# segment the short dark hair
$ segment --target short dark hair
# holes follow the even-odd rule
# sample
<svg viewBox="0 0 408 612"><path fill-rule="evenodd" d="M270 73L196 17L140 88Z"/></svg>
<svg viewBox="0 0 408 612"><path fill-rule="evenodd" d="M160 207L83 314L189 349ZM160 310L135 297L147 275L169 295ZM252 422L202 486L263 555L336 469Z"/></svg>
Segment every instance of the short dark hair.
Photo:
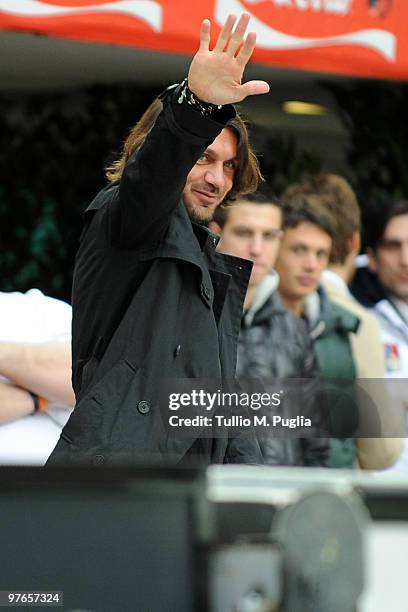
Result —
<svg viewBox="0 0 408 612"><path fill-rule="evenodd" d="M248 129L245 121L237 112L236 116L229 120L225 128L231 128L237 137L237 167L234 176L232 189L227 195L224 202L231 202L241 194L248 194L255 191L262 179L258 160L250 143ZM142 146L148 134L154 125L158 116L163 109L163 102L158 96L147 109L138 122L134 125L124 143L120 157L106 168L106 177L112 182L120 180L127 162L133 153Z"/></svg>
<svg viewBox="0 0 408 612"><path fill-rule="evenodd" d="M217 207L214 213L213 219L222 229L228 220L229 211L233 209L234 207L247 202L258 205L273 205L280 209L282 208L282 203L265 184L262 184L261 188L255 192L238 196L233 203L223 204Z"/></svg>
<svg viewBox="0 0 408 612"><path fill-rule="evenodd" d="M285 192L286 197L291 198L297 195L310 194L319 196L321 204L327 209L332 216L334 228L333 242L330 257L330 263L335 264L344 264L348 254L347 242L350 240L355 232L360 231L361 225L361 213L356 195L351 186L346 179L338 175L327 173L322 173L313 176L307 177L299 183L289 186Z"/></svg>
<svg viewBox="0 0 408 612"><path fill-rule="evenodd" d="M333 239L335 230L332 217L323 204L319 196L312 194L299 194L283 200L283 229L293 229L302 223L309 223L316 226L326 233Z"/></svg>
<svg viewBox="0 0 408 612"><path fill-rule="evenodd" d="M397 200L388 205L384 203L376 205L374 204L367 208L366 239L366 246L374 250L376 250L380 244L384 235L387 226L391 219L397 216L408 215L408 200Z"/></svg>

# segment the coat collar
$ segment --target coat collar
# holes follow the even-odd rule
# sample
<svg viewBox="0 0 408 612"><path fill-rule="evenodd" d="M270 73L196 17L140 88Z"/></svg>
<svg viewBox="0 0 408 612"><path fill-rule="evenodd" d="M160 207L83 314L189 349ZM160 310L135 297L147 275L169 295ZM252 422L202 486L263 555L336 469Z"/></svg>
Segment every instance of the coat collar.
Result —
<svg viewBox="0 0 408 612"><path fill-rule="evenodd" d="M245 294L253 265L251 261L228 255L221 254L215 250L220 238L206 228L191 222L184 204L180 201L173 215L163 240L158 244L138 253L140 260L148 260L162 258L178 259L196 266L200 272L200 288L203 299L211 309L214 305L215 292L217 292L217 311L221 312L223 303L232 278L240 296Z"/></svg>
<svg viewBox="0 0 408 612"><path fill-rule="evenodd" d="M208 270L231 275L242 274L243 278L247 277L246 284L252 269L252 262L236 257L219 253L215 250L220 238L211 232L207 228L191 222L184 204L180 201L172 218L164 240L158 250L158 257L170 257L184 260L199 267L203 276L207 276Z"/></svg>

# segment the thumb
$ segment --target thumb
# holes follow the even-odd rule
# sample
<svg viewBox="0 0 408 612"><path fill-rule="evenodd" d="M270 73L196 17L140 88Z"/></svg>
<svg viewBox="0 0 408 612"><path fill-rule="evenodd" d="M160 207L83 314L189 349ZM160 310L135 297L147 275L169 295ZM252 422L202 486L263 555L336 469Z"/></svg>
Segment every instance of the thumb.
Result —
<svg viewBox="0 0 408 612"><path fill-rule="evenodd" d="M242 96L241 101L248 96L268 93L270 88L268 83L264 81L258 80L252 80L240 86L239 91Z"/></svg>

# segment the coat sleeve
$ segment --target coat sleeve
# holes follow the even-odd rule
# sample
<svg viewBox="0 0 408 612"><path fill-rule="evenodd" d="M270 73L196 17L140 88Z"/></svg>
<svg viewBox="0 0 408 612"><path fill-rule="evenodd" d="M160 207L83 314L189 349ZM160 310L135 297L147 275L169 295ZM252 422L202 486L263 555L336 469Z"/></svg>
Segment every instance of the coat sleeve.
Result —
<svg viewBox="0 0 408 612"><path fill-rule="evenodd" d="M229 439L224 460L224 463L229 464L239 464L260 465L264 465L264 458L257 438L253 428L250 432L246 432Z"/></svg>
<svg viewBox="0 0 408 612"><path fill-rule="evenodd" d="M223 463L228 464L239 464L262 465L265 463L259 442L253 425L248 427L239 425L226 429L227 437L227 443ZM243 406L238 403L234 405L233 410L220 406L220 411L226 416L236 415L244 420L252 421L250 410L247 406ZM223 391L240 393L243 391L240 380L236 379L233 381L224 381Z"/></svg>
<svg viewBox="0 0 408 612"><path fill-rule="evenodd" d="M205 117L185 103L177 103L177 89L164 100L162 110L143 144L130 158L124 170L118 190L109 205L109 234L111 243L116 247L127 248L148 248L160 242L168 226L171 216L180 200L188 173L202 153L217 136L235 114L234 108L228 105L215 112L214 119Z"/></svg>

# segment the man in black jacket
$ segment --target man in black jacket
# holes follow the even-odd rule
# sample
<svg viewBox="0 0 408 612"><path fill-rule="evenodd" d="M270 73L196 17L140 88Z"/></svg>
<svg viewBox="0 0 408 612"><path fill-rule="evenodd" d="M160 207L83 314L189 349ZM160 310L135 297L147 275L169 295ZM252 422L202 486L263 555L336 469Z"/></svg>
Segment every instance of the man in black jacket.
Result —
<svg viewBox="0 0 408 612"><path fill-rule="evenodd" d="M282 231L282 213L279 201L270 194L258 193L240 197L231 207L218 207L210 227L221 235L218 251L253 260L253 267L245 300L238 349L237 374L241 379L259 379L259 385L267 384L285 386L290 393L283 399L276 413L283 417L291 418L308 413L308 406L313 406L313 402L317 403L320 375L312 343L303 322L295 317L284 308L277 292L279 277L273 269L278 253ZM324 466L328 455L328 444L326 438L294 437L272 434L267 431L258 432L265 463L272 465L305 465Z"/></svg>
<svg viewBox="0 0 408 612"><path fill-rule="evenodd" d="M189 437L170 430L159 401L161 380L171 378L229 379L234 376L240 315L251 264L234 258L225 258L215 252L216 238L204 227L220 203L241 192L255 190L260 176L256 159L249 146L245 127L232 105L250 95L265 93L269 90L267 83L260 81L241 82L243 72L255 46L255 35L251 33L244 37L250 16L243 14L235 27L236 17L229 16L213 49L209 50L210 22L204 19L201 29L199 50L193 58L187 79L155 100L131 132L125 144L121 158L108 169L109 185L98 194L85 213L85 224L76 261L73 291L73 385L78 403L48 463L122 464L141 460L178 463L190 458L216 462L259 462L259 448L252 433L232 438L227 430L214 439L197 430Z"/></svg>

